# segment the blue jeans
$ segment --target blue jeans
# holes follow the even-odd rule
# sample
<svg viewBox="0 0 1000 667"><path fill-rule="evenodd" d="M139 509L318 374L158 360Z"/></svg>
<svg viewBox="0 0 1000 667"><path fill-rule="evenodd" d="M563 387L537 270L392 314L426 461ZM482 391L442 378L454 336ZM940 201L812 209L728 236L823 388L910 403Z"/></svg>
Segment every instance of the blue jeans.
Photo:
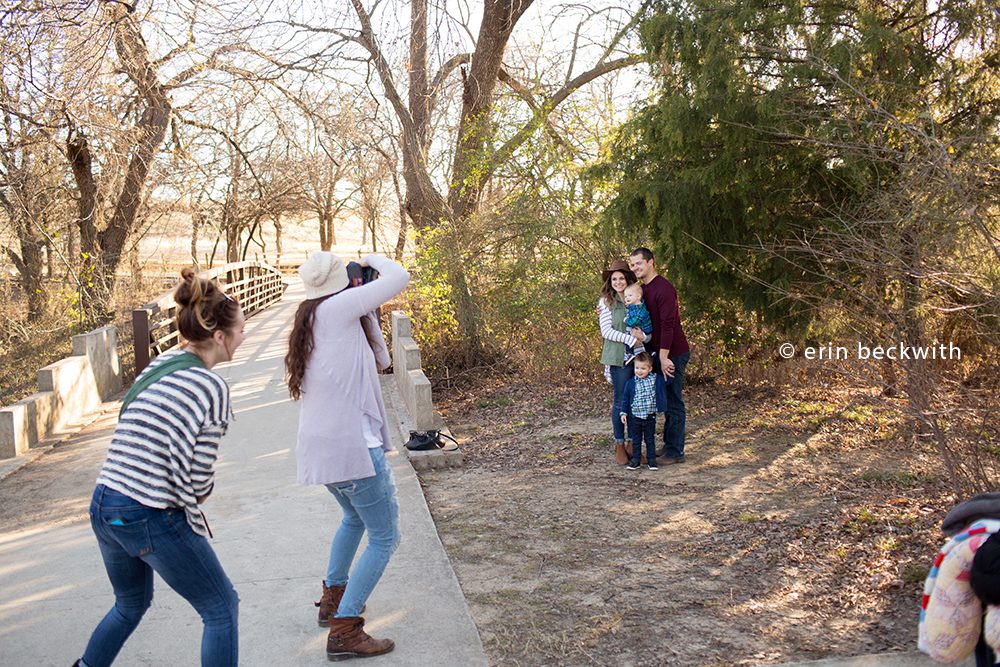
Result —
<svg viewBox="0 0 1000 667"><path fill-rule="evenodd" d="M673 379L666 385L666 404L663 437L664 448L663 455L668 458L678 459L684 457L686 421L686 410L682 396L682 389L685 370L690 358L690 351L672 358L675 368ZM659 368L655 369L659 372Z"/></svg>
<svg viewBox="0 0 1000 667"><path fill-rule="evenodd" d="M632 447L631 464L639 465L642 454L642 445L645 441L647 465L654 466L656 462L655 439L656 413L652 413L645 418L639 418L629 413L627 417L629 437L632 441Z"/></svg>
<svg viewBox="0 0 1000 667"><path fill-rule="evenodd" d="M341 618L358 616L385 569L400 540L396 487L383 450L379 448L370 448L369 452L375 469L375 476L326 485L343 509L343 518L331 544L326 582L328 586L347 586L335 616ZM363 535L368 530L368 544L349 578L349 570Z"/></svg>
<svg viewBox="0 0 1000 667"><path fill-rule="evenodd" d="M620 415L624 408L622 404L625 384L634 375L634 368L632 365L624 366L617 366L611 365L609 368L614 392L613 403L611 409L611 420L613 428L613 432L616 443L623 443L625 438L625 428L620 419Z"/></svg>
<svg viewBox="0 0 1000 667"><path fill-rule="evenodd" d="M153 571L197 610L204 623L201 650L202 667L235 667L238 662L238 596L206 538L194 533L181 509L154 509L100 484L94 492L90 509L91 522L116 599L115 604L93 632L82 659L86 667L105 667L112 664L124 643L137 626L153 599Z"/></svg>

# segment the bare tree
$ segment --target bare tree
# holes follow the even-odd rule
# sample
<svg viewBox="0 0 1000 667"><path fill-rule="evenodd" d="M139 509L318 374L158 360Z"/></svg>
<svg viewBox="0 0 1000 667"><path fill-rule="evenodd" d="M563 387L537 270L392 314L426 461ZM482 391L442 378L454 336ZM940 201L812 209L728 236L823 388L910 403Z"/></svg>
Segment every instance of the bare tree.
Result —
<svg viewBox="0 0 1000 667"><path fill-rule="evenodd" d="M65 211L69 199L62 180L65 174L62 157L54 149L52 137L57 130L55 114L48 100L35 98L26 88L23 73L26 65L21 54L0 48L7 65L0 81L0 207L6 214L17 240L17 247L6 246L4 250L17 269L27 302L27 317L29 322L37 321L44 315L48 296L44 276L47 263L50 276L53 270L51 256L46 263L45 250L51 253L58 250L53 242L60 230L58 216Z"/></svg>
<svg viewBox="0 0 1000 667"><path fill-rule="evenodd" d="M373 26L371 17L361 0L350 0L361 27L357 32L341 31L340 36L360 44L368 54L400 127L399 143L403 157L403 174L406 185L405 208L419 230L446 226L451 260L449 275L456 319L468 349L468 360L482 353L480 304L469 283L468 256L462 251L470 220L480 209L484 188L496 172L552 114L556 107L574 92L603 75L639 62L641 58L631 55L607 59L626 32L617 33L596 64L576 76L572 71L558 88L533 95L528 86L518 81L504 66L505 51L516 24L532 4L532 0L487 0L473 51L449 56L431 78L428 60L428 5L426 0L412 1L409 27L408 98L405 102ZM431 173L428 158L431 121L440 95L450 75L461 71L461 110L457 130L453 136L450 167L444 188L439 187ZM495 105L498 85L503 81L521 96L531 110L530 118L512 135L497 142L494 133Z"/></svg>

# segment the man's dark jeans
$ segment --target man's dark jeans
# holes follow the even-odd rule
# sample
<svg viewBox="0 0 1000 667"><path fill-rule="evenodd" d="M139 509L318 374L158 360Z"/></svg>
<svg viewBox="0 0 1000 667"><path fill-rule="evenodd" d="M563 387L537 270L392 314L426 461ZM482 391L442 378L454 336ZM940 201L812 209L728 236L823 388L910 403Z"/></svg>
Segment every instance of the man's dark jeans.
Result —
<svg viewBox="0 0 1000 667"><path fill-rule="evenodd" d="M652 413L645 418L640 418L628 413L627 418L628 433L632 443L632 451L631 464L637 467L641 461L642 445L645 440L646 446L646 459L648 465L654 466L656 462L655 441L656 413Z"/></svg>
<svg viewBox="0 0 1000 667"><path fill-rule="evenodd" d="M684 457L685 445L686 411L682 396L682 390L685 370L690 358L690 351L672 358L675 368L674 376L666 387L666 405L664 426L663 431L664 457L672 459L680 459ZM658 355L654 360L654 372L662 372Z"/></svg>

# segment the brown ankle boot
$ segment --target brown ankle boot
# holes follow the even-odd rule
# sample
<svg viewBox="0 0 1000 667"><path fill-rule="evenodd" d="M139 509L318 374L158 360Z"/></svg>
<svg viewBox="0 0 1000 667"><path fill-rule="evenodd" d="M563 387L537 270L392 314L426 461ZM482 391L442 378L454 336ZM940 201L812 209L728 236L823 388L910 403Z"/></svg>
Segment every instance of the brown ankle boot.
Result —
<svg viewBox="0 0 1000 667"><path fill-rule="evenodd" d="M329 661L338 661L358 657L369 657L386 653L394 649L394 642L389 639L376 639L367 634L364 630L364 619L360 617L348 617L344 618L330 617L330 628L327 641L327 656Z"/></svg>
<svg viewBox="0 0 1000 667"><path fill-rule="evenodd" d="M328 586L322 581L323 591L320 601L313 604L319 608L318 619L318 625L323 626L329 626L329 617L336 613L341 599L345 591L346 586Z"/></svg>
<svg viewBox="0 0 1000 667"><path fill-rule="evenodd" d="M325 627L329 625L329 617L335 614L346 589L346 586L332 586L328 587L323 580L323 593L320 600L313 605L319 608L318 619L318 625ZM367 607L364 604L360 613L364 613Z"/></svg>

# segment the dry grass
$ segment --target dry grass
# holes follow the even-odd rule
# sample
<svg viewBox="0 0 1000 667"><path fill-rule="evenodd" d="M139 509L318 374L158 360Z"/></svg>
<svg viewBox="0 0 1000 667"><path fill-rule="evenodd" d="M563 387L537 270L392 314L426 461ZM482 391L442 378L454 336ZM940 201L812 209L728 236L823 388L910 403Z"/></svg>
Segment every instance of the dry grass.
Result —
<svg viewBox="0 0 1000 667"><path fill-rule="evenodd" d="M445 420L464 443L466 468L421 475L435 520L465 591L493 665L750 665L914 648L921 584L939 541L938 522L953 502L934 453L912 445L897 409L851 387L767 391L704 385L688 389L689 425L688 464L629 473L613 463L608 413L610 392L603 386L552 387L495 384L444 398Z"/></svg>

